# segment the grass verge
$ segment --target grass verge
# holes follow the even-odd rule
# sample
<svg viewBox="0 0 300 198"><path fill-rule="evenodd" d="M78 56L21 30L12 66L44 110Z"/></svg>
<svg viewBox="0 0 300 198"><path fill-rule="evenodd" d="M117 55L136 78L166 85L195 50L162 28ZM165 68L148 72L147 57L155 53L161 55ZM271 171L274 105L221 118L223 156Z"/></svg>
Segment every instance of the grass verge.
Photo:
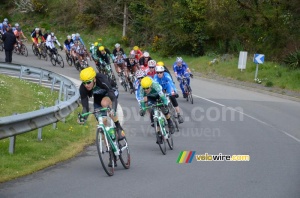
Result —
<svg viewBox="0 0 300 198"><path fill-rule="evenodd" d="M95 130L96 122L91 116L87 125L83 126L78 125L77 121L77 113L82 111L80 107L65 119L65 123L58 122L56 128L51 125L42 128L42 141L38 141L37 130L29 132L16 136L15 153L10 155L8 151L9 145L9 138L0 140L0 182L4 182L12 179L32 173L65 160L71 158L84 149L85 146L94 142L95 138ZM10 115L15 112L22 113L39 109L40 105L47 106L53 106L54 102L58 95L56 92L51 93L50 89L40 86L36 84L4 75L0 75L0 108L1 106L0 116L5 116Z"/></svg>

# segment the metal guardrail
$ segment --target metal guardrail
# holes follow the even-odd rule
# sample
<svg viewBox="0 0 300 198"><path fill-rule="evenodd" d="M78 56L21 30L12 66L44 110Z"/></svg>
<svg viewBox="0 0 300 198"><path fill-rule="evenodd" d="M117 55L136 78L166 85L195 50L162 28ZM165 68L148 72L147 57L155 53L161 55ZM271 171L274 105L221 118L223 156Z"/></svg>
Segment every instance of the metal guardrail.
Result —
<svg viewBox="0 0 300 198"><path fill-rule="evenodd" d="M51 91L53 91L55 87L59 86L59 96L57 104L53 106L38 110L34 111L10 116L4 117L0 117L0 140L9 137L15 137L16 135L31 131L50 124L55 123L63 119L75 110L79 105L79 99L80 95L78 89L73 82L65 77L50 71L43 69L31 66L26 66L15 64L0 63L0 72L9 70L10 72L13 71L18 74L20 79L27 76L36 77L39 81L39 85L43 82L48 81L51 85Z"/></svg>

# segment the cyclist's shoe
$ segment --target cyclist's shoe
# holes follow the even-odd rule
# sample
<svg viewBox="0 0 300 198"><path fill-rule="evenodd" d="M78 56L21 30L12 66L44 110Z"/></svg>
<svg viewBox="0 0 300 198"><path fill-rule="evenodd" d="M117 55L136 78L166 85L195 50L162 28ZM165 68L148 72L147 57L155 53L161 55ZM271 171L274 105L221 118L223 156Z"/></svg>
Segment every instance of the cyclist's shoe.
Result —
<svg viewBox="0 0 300 198"><path fill-rule="evenodd" d="M184 122L183 118L179 113L178 115L178 123L180 124Z"/></svg>
<svg viewBox="0 0 300 198"><path fill-rule="evenodd" d="M183 93L183 98L187 98L187 94L185 93Z"/></svg>
<svg viewBox="0 0 300 198"><path fill-rule="evenodd" d="M158 134L156 143L158 144L162 144L163 143L162 138L163 138L160 132Z"/></svg>
<svg viewBox="0 0 300 198"><path fill-rule="evenodd" d="M112 163L111 160L108 164L108 167L112 167ZM114 165L114 167L117 167L117 164L115 160Z"/></svg>
<svg viewBox="0 0 300 198"><path fill-rule="evenodd" d="M154 122L151 122L151 127L154 127Z"/></svg>
<svg viewBox="0 0 300 198"><path fill-rule="evenodd" d="M121 128L117 128L116 131L117 129L118 141L119 141L123 140L125 137L125 133L123 129Z"/></svg>
<svg viewBox="0 0 300 198"><path fill-rule="evenodd" d="M172 124L171 119L168 123L168 127L171 134L173 134L175 130L173 123Z"/></svg>

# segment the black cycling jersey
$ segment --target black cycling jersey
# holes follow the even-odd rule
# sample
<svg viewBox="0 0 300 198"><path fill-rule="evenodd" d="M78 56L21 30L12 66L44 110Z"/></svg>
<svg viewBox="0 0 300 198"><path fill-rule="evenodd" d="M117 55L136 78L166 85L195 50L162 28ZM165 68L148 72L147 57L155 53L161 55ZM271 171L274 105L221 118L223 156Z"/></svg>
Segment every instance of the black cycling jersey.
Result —
<svg viewBox="0 0 300 198"><path fill-rule="evenodd" d="M125 60L127 67L132 67L138 64L139 63L135 60L132 62L130 62L129 58L126 58Z"/></svg>
<svg viewBox="0 0 300 198"><path fill-rule="evenodd" d="M146 66L148 65L148 61L152 60L151 56L150 58L149 56L147 62L145 61L145 57L141 57L139 60L140 67L141 66L143 65Z"/></svg>
<svg viewBox="0 0 300 198"><path fill-rule="evenodd" d="M118 55L122 55L126 53L124 51L121 47L119 51L118 52L116 48L113 50L113 54L116 58Z"/></svg>
<svg viewBox="0 0 300 198"><path fill-rule="evenodd" d="M105 52L103 55L98 48L97 51L97 53L96 51L98 57L100 58L108 64L110 64L110 58L109 57L111 53L107 48L105 48Z"/></svg>
<svg viewBox="0 0 300 198"><path fill-rule="evenodd" d="M93 96L94 98L94 103L98 103L100 105L103 98L107 96L109 97L112 102L112 107L116 112L118 102L114 92L116 92L115 91L111 85L109 80L106 75L99 73L97 73L95 79L96 77L96 84L92 90L90 91L87 90L83 84L81 84L79 89L81 98L81 102L83 107L83 113L88 112L89 110L89 105L88 98Z"/></svg>

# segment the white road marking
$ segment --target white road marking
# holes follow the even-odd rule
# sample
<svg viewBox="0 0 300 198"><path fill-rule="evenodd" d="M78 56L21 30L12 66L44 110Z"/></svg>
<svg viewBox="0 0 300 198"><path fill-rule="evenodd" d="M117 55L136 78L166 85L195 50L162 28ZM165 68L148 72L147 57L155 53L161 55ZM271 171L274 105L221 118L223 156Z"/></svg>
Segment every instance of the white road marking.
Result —
<svg viewBox="0 0 300 198"><path fill-rule="evenodd" d="M239 113L260 123L277 130L286 135L295 140L299 143L300 143L300 139L297 138L285 131L275 127L275 126L272 125L265 122L254 117L243 112L237 110L230 107L226 107L225 105L219 103L208 99L197 95L193 94L193 96L204 100L218 105L222 107L224 107L228 109Z"/></svg>

